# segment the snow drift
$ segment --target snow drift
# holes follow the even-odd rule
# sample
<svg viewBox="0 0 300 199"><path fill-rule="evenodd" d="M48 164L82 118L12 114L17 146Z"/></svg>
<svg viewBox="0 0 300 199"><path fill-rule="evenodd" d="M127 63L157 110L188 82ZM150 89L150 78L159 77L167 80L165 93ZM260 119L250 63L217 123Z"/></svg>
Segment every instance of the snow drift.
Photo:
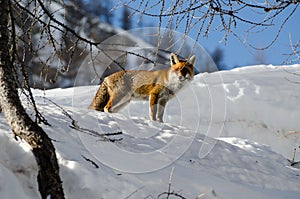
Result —
<svg viewBox="0 0 300 199"><path fill-rule="evenodd" d="M300 117L299 105L300 89L298 77L292 73L300 74L300 65L275 67L271 66L254 66L213 73L203 73L196 76L193 82L167 104L164 124L149 121L147 102L133 102L118 114L107 114L86 109L98 87L94 86L77 87L66 89L56 89L44 91L34 90L34 94L40 110L52 126L42 126L53 140L57 152L66 198L157 198L160 194L167 192L170 184L170 191L187 198L299 198L300 190L300 169L290 166L288 159L293 159L293 150L300 145L300 125L297 121ZM14 139L2 115L0 115L0 179L0 192L1 198L39 198L36 180L37 166L28 147L22 142ZM299 149L294 160L300 160ZM102 136L106 133L114 134L111 136ZM72 122L76 124L78 128L74 128Z"/></svg>

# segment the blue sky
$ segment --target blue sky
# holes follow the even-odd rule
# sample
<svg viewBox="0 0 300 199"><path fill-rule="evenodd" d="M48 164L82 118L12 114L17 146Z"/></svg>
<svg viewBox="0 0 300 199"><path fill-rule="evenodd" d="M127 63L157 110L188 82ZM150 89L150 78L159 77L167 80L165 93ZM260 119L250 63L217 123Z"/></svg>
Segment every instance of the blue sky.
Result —
<svg viewBox="0 0 300 199"><path fill-rule="evenodd" d="M221 41L223 37L224 33L218 31L210 30L208 37L204 37L200 36L198 43L206 49L209 53L213 52L216 48L220 48L224 52L223 65L229 68L250 65L259 64L260 60L265 64L281 65L285 61L287 57L285 54L291 52L290 41L290 37L295 42L300 39L300 11L298 8L293 16L288 20L275 43L272 46L265 50L255 50L247 45L243 45L238 39L231 35L228 38L226 45ZM265 47L274 39L280 26L282 21L285 19L292 8L288 8L286 11L277 16L276 20L274 22L275 25L262 32L248 35L247 42L257 47ZM238 21L237 28L232 29L239 37L243 38L246 34L245 32L249 26ZM143 16L142 20L143 26L158 26L159 22L158 18ZM121 16L122 8L115 10L115 20L119 22ZM199 29L195 28L188 34L192 38L196 38ZM254 14L254 12L250 12L245 14L250 20L260 16ZM133 24L137 21L139 16L132 17ZM183 25L177 31L184 33L184 27ZM295 63L299 63L299 59L298 62L292 62Z"/></svg>

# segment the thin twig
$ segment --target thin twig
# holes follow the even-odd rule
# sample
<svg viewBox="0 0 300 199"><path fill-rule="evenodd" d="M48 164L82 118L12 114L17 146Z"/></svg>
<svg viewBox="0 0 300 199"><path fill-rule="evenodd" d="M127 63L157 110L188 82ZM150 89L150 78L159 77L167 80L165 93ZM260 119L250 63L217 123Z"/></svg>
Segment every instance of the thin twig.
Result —
<svg viewBox="0 0 300 199"><path fill-rule="evenodd" d="M61 109L62 113L66 116L71 120L71 124L69 127L76 130L80 132L82 132L91 136L98 137L102 138L100 140L100 141L104 141L115 142L120 141L124 138L109 138L110 136L114 136L121 135L122 133L121 131L112 133L100 133L91 129L84 128L79 126L77 121L62 107L53 101L45 97L42 97L42 98L47 100L53 104L60 109Z"/></svg>
<svg viewBox="0 0 300 199"><path fill-rule="evenodd" d="M83 155L81 155L84 159L92 164L95 168L99 168L99 166L92 160L88 158Z"/></svg>

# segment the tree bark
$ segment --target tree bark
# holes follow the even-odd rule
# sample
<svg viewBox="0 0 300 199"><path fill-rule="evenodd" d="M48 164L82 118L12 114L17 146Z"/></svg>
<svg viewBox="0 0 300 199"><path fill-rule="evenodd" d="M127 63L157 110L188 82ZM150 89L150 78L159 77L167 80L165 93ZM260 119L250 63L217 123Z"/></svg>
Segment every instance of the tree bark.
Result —
<svg viewBox="0 0 300 199"><path fill-rule="evenodd" d="M62 186L62 182L59 175L59 167L58 165L54 147L50 139L40 126L29 117L21 103L18 94L11 56L12 54L18 52L11 52L9 25L10 0L0 0L0 105L3 113L14 135L21 138L31 146L33 154L39 167L38 176L38 181L39 191L43 199L50 197L52 199L60 199L64 198L64 195Z"/></svg>

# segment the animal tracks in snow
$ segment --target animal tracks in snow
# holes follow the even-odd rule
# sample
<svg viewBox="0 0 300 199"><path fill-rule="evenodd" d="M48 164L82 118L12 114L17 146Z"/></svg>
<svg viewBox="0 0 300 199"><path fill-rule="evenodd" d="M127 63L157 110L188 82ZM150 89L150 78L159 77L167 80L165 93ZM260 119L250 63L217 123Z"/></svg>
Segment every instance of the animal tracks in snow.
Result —
<svg viewBox="0 0 300 199"><path fill-rule="evenodd" d="M231 101L235 101L242 97L246 94L254 94L259 95L260 93L260 87L257 85L253 84L250 82L246 80L236 80L232 83L228 83L223 85L224 89L226 93L226 97Z"/></svg>

